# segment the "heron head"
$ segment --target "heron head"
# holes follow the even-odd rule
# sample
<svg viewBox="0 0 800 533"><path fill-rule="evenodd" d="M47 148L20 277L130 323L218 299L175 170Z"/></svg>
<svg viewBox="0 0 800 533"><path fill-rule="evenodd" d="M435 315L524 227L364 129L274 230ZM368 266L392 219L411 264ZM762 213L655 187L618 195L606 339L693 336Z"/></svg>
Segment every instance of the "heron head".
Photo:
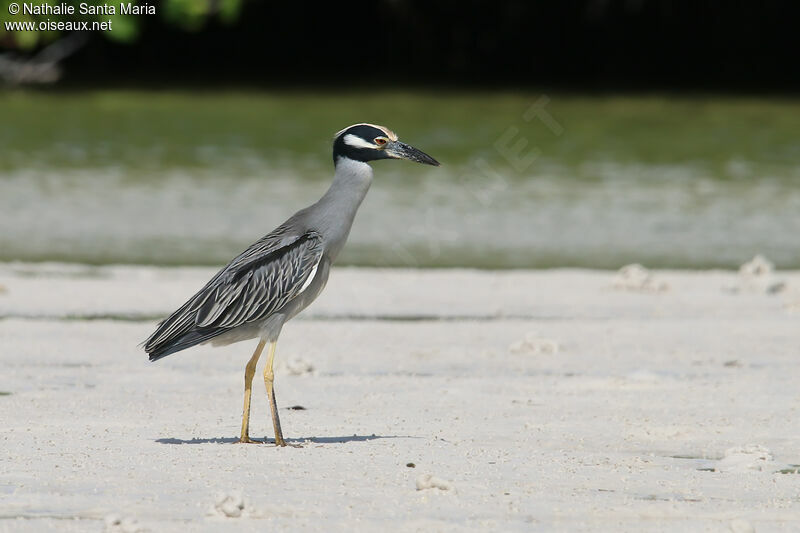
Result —
<svg viewBox="0 0 800 533"><path fill-rule="evenodd" d="M366 162L381 159L405 159L416 162L436 166L440 163L420 150L399 141L397 135L386 127L364 123L348 126L336 134L333 145L333 158L335 163L341 156L357 161Z"/></svg>

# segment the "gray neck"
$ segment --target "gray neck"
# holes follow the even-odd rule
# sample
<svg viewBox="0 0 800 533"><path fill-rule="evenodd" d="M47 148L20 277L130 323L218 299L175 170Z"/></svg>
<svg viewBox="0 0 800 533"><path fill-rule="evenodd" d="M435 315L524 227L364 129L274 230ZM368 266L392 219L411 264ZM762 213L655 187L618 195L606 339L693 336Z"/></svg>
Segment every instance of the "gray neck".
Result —
<svg viewBox="0 0 800 533"><path fill-rule="evenodd" d="M309 211L309 222L322 233L325 243L326 252L333 262L346 241L357 211L368 191L372 181L373 173L371 167L366 163L352 160L341 156L336 162L335 173L332 184L323 196Z"/></svg>

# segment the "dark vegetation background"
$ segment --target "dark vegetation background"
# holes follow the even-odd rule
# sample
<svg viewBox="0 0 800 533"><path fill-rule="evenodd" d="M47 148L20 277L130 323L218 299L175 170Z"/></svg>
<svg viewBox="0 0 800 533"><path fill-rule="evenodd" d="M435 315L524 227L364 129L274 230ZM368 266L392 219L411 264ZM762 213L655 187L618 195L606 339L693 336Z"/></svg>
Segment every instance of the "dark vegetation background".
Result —
<svg viewBox="0 0 800 533"><path fill-rule="evenodd" d="M308 3L249 0L187 1L155 2L159 14L139 17L135 30L115 39L95 32L81 49L66 59L62 84L116 86L236 86L327 85L344 87L386 84L473 87L540 87L588 91L653 89L746 92L795 92L800 84L798 63L800 10L796 2L623 0L541 1L508 0L504 1L470 0L454 1L390 0ZM7 49L19 48L8 33L0 36L0 43Z"/></svg>
<svg viewBox="0 0 800 533"><path fill-rule="evenodd" d="M384 0L310 3L255 0L161 0L154 16L98 15L88 21L113 20L113 32L73 33L6 31L0 23L0 124L0 176L0 261L66 261L80 263L221 264L325 190L331 174L330 137L343 126L362 121L385 124L444 163L437 170L385 164L340 261L353 265L419 267L537 268L571 266L615 269L630 262L669 268L735 268L761 253L783 268L800 268L800 132L799 3L774 1L560 0L456 1ZM562 129L527 111L541 103ZM16 15L14 21L69 20L65 17ZM9 21L9 0L0 0L0 21ZM121 0L84 0L97 5Z"/></svg>

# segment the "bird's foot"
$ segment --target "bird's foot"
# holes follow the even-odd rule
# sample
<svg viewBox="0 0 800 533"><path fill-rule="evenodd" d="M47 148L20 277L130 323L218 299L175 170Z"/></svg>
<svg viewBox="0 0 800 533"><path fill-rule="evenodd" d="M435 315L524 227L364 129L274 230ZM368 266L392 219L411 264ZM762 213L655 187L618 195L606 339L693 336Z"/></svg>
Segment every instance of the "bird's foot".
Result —
<svg viewBox="0 0 800 533"><path fill-rule="evenodd" d="M292 443L288 443L281 437L276 439L275 438L274 444L275 442L276 447L286 447L300 448L304 447L300 444Z"/></svg>
<svg viewBox="0 0 800 533"><path fill-rule="evenodd" d="M263 444L265 441L256 440L252 439L248 436L244 436L240 438L240 440L236 443L243 444Z"/></svg>

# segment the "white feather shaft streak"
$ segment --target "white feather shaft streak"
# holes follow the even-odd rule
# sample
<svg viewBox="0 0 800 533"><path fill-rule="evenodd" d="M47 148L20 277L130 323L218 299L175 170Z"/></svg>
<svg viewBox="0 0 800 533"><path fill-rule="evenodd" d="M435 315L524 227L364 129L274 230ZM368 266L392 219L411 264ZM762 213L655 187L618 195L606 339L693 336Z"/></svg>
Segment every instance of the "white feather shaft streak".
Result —
<svg viewBox="0 0 800 533"><path fill-rule="evenodd" d="M298 295L305 291L310 285L313 281L317 271L319 264L321 260L321 255L320 258L316 263L312 269L307 279L301 288L298 292Z"/></svg>

